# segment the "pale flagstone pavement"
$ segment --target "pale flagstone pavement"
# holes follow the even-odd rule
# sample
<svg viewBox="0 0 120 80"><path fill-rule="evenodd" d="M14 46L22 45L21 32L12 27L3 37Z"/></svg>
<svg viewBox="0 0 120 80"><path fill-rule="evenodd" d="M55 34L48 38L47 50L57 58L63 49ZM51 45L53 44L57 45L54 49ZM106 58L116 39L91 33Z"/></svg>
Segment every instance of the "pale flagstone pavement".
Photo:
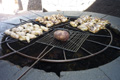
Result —
<svg viewBox="0 0 120 80"><path fill-rule="evenodd" d="M23 12L12 15L10 14L0 14L0 21L2 21L10 18L19 16L24 15L29 13L25 10L30 9L34 8L32 9L35 10L44 11L41 9L45 8L48 11L87 11L100 13L107 14L115 16L120 17L120 7L119 3L120 5L120 0L43 0L39 1L41 0L27 0L25 1L21 0L22 2L24 12L23 10ZM28 3L28 1L31 1L29 2L30 4L34 4L33 5L29 6L26 6ZM38 6L40 5L34 5L36 4L37 4L38 1L40 2L38 4L42 5L42 7Z"/></svg>

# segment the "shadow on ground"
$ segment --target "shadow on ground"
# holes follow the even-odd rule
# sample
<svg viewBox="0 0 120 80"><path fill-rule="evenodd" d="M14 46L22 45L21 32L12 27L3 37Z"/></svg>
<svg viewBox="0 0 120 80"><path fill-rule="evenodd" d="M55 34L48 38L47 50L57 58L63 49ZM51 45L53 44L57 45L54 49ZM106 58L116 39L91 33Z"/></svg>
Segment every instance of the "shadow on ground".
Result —
<svg viewBox="0 0 120 80"><path fill-rule="evenodd" d="M95 12L100 13L107 14L115 16L120 17L120 0L97 0L92 4L94 5L92 5L87 9L85 11Z"/></svg>

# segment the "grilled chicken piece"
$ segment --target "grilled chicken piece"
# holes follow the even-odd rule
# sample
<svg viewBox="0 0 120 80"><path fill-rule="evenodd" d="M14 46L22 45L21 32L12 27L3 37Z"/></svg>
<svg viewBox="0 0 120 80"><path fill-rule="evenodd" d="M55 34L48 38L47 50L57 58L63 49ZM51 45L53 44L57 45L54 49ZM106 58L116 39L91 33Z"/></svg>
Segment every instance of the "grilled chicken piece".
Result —
<svg viewBox="0 0 120 80"><path fill-rule="evenodd" d="M78 23L83 24L85 22L80 18L78 18L77 21Z"/></svg>
<svg viewBox="0 0 120 80"><path fill-rule="evenodd" d="M11 33L10 29L6 30L5 31L4 33L7 35L10 35Z"/></svg>
<svg viewBox="0 0 120 80"><path fill-rule="evenodd" d="M17 33L11 32L10 36L13 38L18 39L19 37L19 35L15 34Z"/></svg>
<svg viewBox="0 0 120 80"><path fill-rule="evenodd" d="M56 19L54 22L54 24L60 24L61 22L61 21Z"/></svg>
<svg viewBox="0 0 120 80"><path fill-rule="evenodd" d="M44 33L42 31L36 30L37 31L32 31L31 34L36 35L42 35Z"/></svg>
<svg viewBox="0 0 120 80"><path fill-rule="evenodd" d="M69 20L65 17L64 17L60 20L63 22L67 22Z"/></svg>
<svg viewBox="0 0 120 80"><path fill-rule="evenodd" d="M50 27L54 25L55 24L51 21L47 21L46 27Z"/></svg>
<svg viewBox="0 0 120 80"><path fill-rule="evenodd" d="M11 31L15 32L19 32L21 30L18 28L11 28L13 29Z"/></svg>
<svg viewBox="0 0 120 80"><path fill-rule="evenodd" d="M89 27L88 23L84 23L84 24L79 25L77 28L83 31L87 31L88 29L88 25Z"/></svg>
<svg viewBox="0 0 120 80"><path fill-rule="evenodd" d="M27 33L26 36L27 36L31 39L33 39L37 37L37 36L33 34Z"/></svg>
<svg viewBox="0 0 120 80"><path fill-rule="evenodd" d="M48 28L44 26L40 26L42 30L47 32L48 30L49 32L49 28Z"/></svg>
<svg viewBox="0 0 120 80"><path fill-rule="evenodd" d="M27 34L24 32L16 32L17 35L21 36L25 36Z"/></svg>
<svg viewBox="0 0 120 80"><path fill-rule="evenodd" d="M35 27L33 28L40 28L40 26L36 24L32 25Z"/></svg>
<svg viewBox="0 0 120 80"><path fill-rule="evenodd" d="M26 23L25 25L29 26L33 26L33 24L31 23Z"/></svg>
<svg viewBox="0 0 120 80"><path fill-rule="evenodd" d="M29 44L30 40L30 37L28 36L20 36L19 39L21 41L27 41Z"/></svg>
<svg viewBox="0 0 120 80"><path fill-rule="evenodd" d="M21 26L16 27L21 31L24 29L24 28L25 27Z"/></svg>
<svg viewBox="0 0 120 80"><path fill-rule="evenodd" d="M26 36L21 36L20 35L19 40L22 41L26 40Z"/></svg>
<svg viewBox="0 0 120 80"><path fill-rule="evenodd" d="M40 17L38 17L34 20L36 21L40 21L38 22L43 23L45 21L44 18Z"/></svg>
<svg viewBox="0 0 120 80"><path fill-rule="evenodd" d="M93 33L97 33L100 29L94 26L93 26L89 28L89 31Z"/></svg>
<svg viewBox="0 0 120 80"><path fill-rule="evenodd" d="M70 21L70 25L73 27L77 27L78 25L78 23L73 21Z"/></svg>

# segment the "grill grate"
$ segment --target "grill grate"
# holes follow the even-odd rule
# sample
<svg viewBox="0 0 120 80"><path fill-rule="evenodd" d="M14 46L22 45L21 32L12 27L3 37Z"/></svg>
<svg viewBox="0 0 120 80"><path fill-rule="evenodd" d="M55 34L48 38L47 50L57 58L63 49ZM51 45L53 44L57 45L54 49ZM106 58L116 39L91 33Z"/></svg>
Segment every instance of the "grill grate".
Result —
<svg viewBox="0 0 120 80"><path fill-rule="evenodd" d="M54 38L53 35L53 34L56 29L54 30L42 37L38 40L35 42L40 43L52 46L62 49L73 52L77 52L81 46L87 38L89 35L88 33L84 33L77 31L70 30L62 28L56 28L58 29L62 29L66 30L70 33L70 37L68 41L64 42L59 41Z"/></svg>

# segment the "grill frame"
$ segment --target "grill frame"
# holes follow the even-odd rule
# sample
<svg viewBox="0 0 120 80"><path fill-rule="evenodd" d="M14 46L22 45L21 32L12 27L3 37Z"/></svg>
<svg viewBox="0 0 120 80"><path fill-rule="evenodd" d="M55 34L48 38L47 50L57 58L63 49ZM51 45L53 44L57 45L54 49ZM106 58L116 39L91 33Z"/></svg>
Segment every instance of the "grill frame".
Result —
<svg viewBox="0 0 120 80"><path fill-rule="evenodd" d="M47 34L36 41L38 43L46 44L47 45L52 46L65 50L73 52L77 52L78 50L87 38L88 38L89 34L87 34L77 31L70 30L63 28L57 28ZM56 31L57 30L65 30L69 32L70 36L69 40L65 42L62 42L55 39L53 35L54 35L54 31Z"/></svg>
<svg viewBox="0 0 120 80"><path fill-rule="evenodd" d="M119 49L120 51L120 48L115 46L110 45L107 47L116 48L114 49ZM29 70L32 68L30 67L27 71L26 69L27 72L23 73L23 75L22 75L17 79L19 79L26 74L28 71ZM35 62L41 59L39 57ZM0 58L1 60L1 56ZM64 51L63 50L63 52L64 52ZM4 58L4 57L3 56L3 58Z"/></svg>
<svg viewBox="0 0 120 80"><path fill-rule="evenodd" d="M106 29L109 33L111 37L110 36L110 41L108 45L103 49L95 53L92 53L88 52L90 55L78 58L70 59L58 60L44 59L43 58L39 61L50 62L55 62L59 63L70 62L76 61L88 58L96 55L104 51L108 48L109 48L113 40L113 38L112 34L109 29ZM23 56L34 60L38 60L40 58L36 57L30 56L20 52L16 50L9 45L9 43L6 43L7 45L12 51L17 53L18 54ZM83 48L81 47L81 49L85 49ZM7 38L6 39L7 41ZM63 49L63 51L64 51L64 50Z"/></svg>
<svg viewBox="0 0 120 80"><path fill-rule="evenodd" d="M112 43L113 38L112 33L108 30L110 29L106 29L106 32L107 30L110 35L110 39L111 37L109 44L107 45L100 43L101 45L106 46L105 48L95 53L92 53L88 51L82 47L80 48L85 51L90 55L83 57L72 59L66 59L65 54L65 50L63 50L64 58L64 60L57 60L45 59L41 59L41 61L50 62L70 62L79 60L88 58L96 55L102 52L108 48L108 47L112 47L115 48L115 46L111 46L110 44ZM9 45L9 43L6 43L9 48L13 51L15 51L12 53L16 52L18 54L31 59L36 60L39 58L31 56L30 56L20 52L16 50ZM69 22L68 20L68 22L58 25L53 26L51 29L57 28L61 26L67 25L67 28L70 29L77 31L81 31L80 30L70 27L70 24L68 24ZM37 24L35 21L32 20L34 19L30 19L27 21L22 19L20 19L21 23L23 21L24 22L28 22L29 21ZM74 16L76 17L71 17L68 19L73 20L77 18L78 17ZM103 36L108 37L105 35L97 35L98 36ZM90 33L89 32L90 35L95 36L97 36L95 35ZM39 23L38 24L39 25L43 25ZM86 33L88 32L84 32L82 33ZM14 25L13 23L12 25ZM97 43L99 43L98 41Z"/></svg>

